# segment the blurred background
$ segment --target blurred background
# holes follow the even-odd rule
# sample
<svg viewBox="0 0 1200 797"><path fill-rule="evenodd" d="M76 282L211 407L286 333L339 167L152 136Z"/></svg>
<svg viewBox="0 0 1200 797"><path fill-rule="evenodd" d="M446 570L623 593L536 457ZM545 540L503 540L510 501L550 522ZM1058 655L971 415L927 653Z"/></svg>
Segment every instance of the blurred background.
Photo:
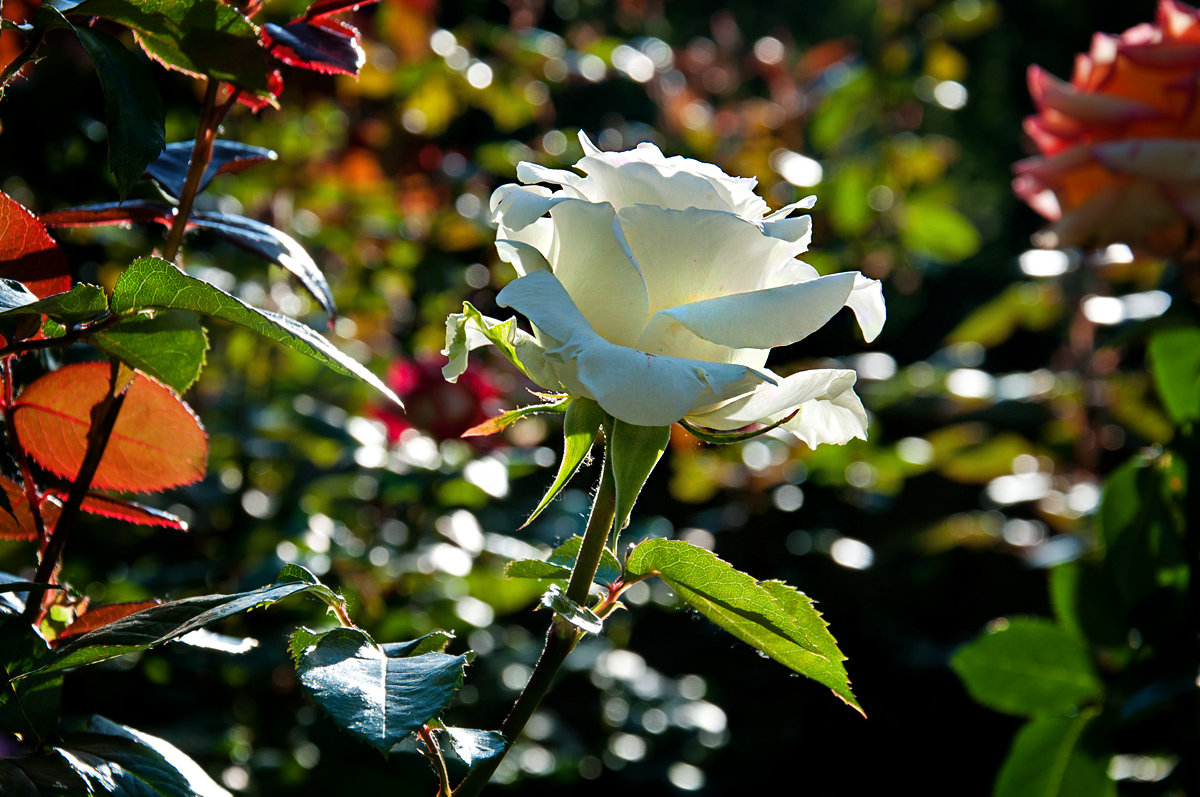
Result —
<svg viewBox="0 0 1200 797"><path fill-rule="evenodd" d="M1064 78L1095 30L1118 32L1153 16L1152 2L1092 5L1060 0L860 0L772 3L563 0L383 0L348 17L363 31L366 63L359 80L289 70L279 109L233 112L224 136L277 150L278 161L216 180L202 201L276 225L302 242L326 272L341 310L332 335L403 394L410 411L401 416L354 383L238 330L213 328L209 367L187 398L212 435L209 478L160 500L192 524L186 534L95 521L67 556L66 577L98 602L253 588L271 582L284 562L302 563L349 598L355 620L381 641L408 639L440 627L458 635L450 650L479 653L448 721L466 727L496 728L534 663L548 617L530 610L545 585L505 580L502 567L582 531L594 466L529 528L517 530L552 478L562 440L555 416L525 420L500 437L458 439L463 428L530 400L518 373L485 354L456 386L440 380L445 317L464 301L504 318L493 297L514 273L494 255L487 199L523 159L565 169L580 157L579 129L605 149L629 149L643 140L753 178L773 208L816 193L811 264L823 272L858 270L884 282L890 318L880 339L866 348L848 312L803 342L772 354L772 367L854 367L872 420L870 441L813 450L774 434L718 449L677 430L624 538L679 537L708 548L755 577L786 579L820 603L869 720L688 612L658 582L632 590L602 637L587 639L498 776L512 792L598 794L629 788L714 795L743 793L787 777L806 795L887 793L903 782L927 794L986 794L1020 721L974 704L947 663L954 650L1000 616L1050 613L1046 569L1088 553L1102 476L1133 452L1171 437L1137 350L1107 348L1137 323L1167 311L1175 273L1120 246L1090 257L1028 250L1040 219L1010 194L1011 163L1030 153L1020 122L1031 110L1024 70L1033 62ZM254 795L331 793L346 784L426 795L436 783L419 755L381 757L333 729L298 687L285 647L291 628L329 626L318 603L300 599L222 627L261 645L237 656L176 646L77 672L66 681L69 705L171 739L236 792ZM105 164L104 106L88 61L65 37L0 106L0 188L37 212L117 198ZM320 311L286 275L223 243L196 237L184 251L187 266L251 302L325 324ZM80 230L60 236L85 278L110 280L133 258L162 244L156 228ZM193 80L159 71L170 142L192 138L199 104ZM256 20L283 22L304 11L304 0L271 0ZM0 570L21 568L29 551L3 543ZM1152 795L1154 783L1126 785Z"/></svg>

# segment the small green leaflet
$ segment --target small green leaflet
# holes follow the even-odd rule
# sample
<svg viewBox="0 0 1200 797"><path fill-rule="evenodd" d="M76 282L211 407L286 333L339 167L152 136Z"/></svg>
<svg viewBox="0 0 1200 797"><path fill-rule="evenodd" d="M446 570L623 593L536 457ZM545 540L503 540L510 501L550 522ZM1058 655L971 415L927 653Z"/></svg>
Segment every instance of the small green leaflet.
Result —
<svg viewBox="0 0 1200 797"><path fill-rule="evenodd" d="M599 634L603 627L603 621L591 610L576 603L570 599L564 594L560 585L556 583L551 585L540 601L541 605L552 610L556 614L585 633Z"/></svg>
<svg viewBox="0 0 1200 797"><path fill-rule="evenodd" d="M596 402L585 398L570 399L564 418L564 450L556 478L538 505L522 525L521 529L529 525L557 496L575 474L590 452L606 416L604 412Z"/></svg>
<svg viewBox="0 0 1200 797"><path fill-rule="evenodd" d="M551 396L545 403L526 406L509 411L474 426L462 433L461 437L485 436L501 432L522 418L532 415L554 412L565 412L569 405L569 399L564 396Z"/></svg>
<svg viewBox="0 0 1200 797"><path fill-rule="evenodd" d="M108 310L108 300L102 288L84 283L77 283L69 291L52 295L40 300L18 283L5 280L0 295L0 324L6 324L28 315L45 315L70 325L94 319Z"/></svg>
<svg viewBox="0 0 1200 797"><path fill-rule="evenodd" d="M148 309L177 309L203 314L241 326L308 356L345 375L354 376L370 385L397 404L403 406L398 396L364 366L339 350L327 339L311 328L286 316L251 307L212 285L182 272L167 261L154 257L143 257L134 261L117 281L112 298L112 308L115 313L125 315Z"/></svg>
<svg viewBox="0 0 1200 797"><path fill-rule="evenodd" d="M391 648L391 655L359 629L339 628L319 635L300 628L293 637L292 648L299 680L340 727L361 739L385 754L440 713L449 703L462 684L467 658L436 652L405 655L403 646Z"/></svg>
<svg viewBox="0 0 1200 797"><path fill-rule="evenodd" d="M1102 696L1103 688L1095 672L1088 650L1083 642L1051 621L1033 618L1016 618L997 630L986 633L958 650L949 662L975 701L998 711L1026 716L1067 714Z"/></svg>
<svg viewBox="0 0 1200 797"><path fill-rule="evenodd" d="M44 666L23 671L16 676L23 677L35 672L41 674L93 663L155 646L178 638L192 631L235 614L270 605L297 593L308 592L331 606L343 607L343 600L305 569L295 565L288 565L281 572L276 583L256 589L228 595L207 595L164 603L124 617L112 623L74 638L55 651Z"/></svg>
<svg viewBox="0 0 1200 797"><path fill-rule="evenodd" d="M448 315L446 323L446 343L442 353L449 359L443 370L444 377L452 382L466 370L468 352L491 342L516 367L536 384L548 390L561 390L561 386L551 366L546 362L542 349L533 336L517 327L515 317L502 322L483 315L468 302L463 302L463 312Z"/></svg>
<svg viewBox="0 0 1200 797"><path fill-rule="evenodd" d="M444 727L436 731L438 736L448 737L455 754L469 767L482 760L490 758L504 751L507 746L504 736L497 731L486 731L475 729L452 727Z"/></svg>
<svg viewBox="0 0 1200 797"><path fill-rule="evenodd" d="M666 449L670 436L670 427L650 427L633 425L617 419L613 419L607 455L611 460L616 489L616 514L614 520L614 533L618 534L627 524L635 502L648 477Z"/></svg>
<svg viewBox="0 0 1200 797"><path fill-rule="evenodd" d="M193 314L169 310L150 316L134 316L123 321L118 325L89 336L89 342L133 367L156 378L182 395L195 381L205 365L208 342L207 333Z"/></svg>
<svg viewBox="0 0 1200 797"><path fill-rule="evenodd" d="M1116 783L1108 776L1108 755L1086 743L1088 733L1096 727L1091 724L1098 713L1094 711L1084 711L1073 717L1044 716L1033 719L1020 730L996 780L992 797L1117 797Z"/></svg>
<svg viewBox="0 0 1200 797"><path fill-rule="evenodd" d="M582 537L577 535L571 537L555 549L546 560L520 560L508 563L504 574L510 578L568 579L582 545ZM621 564L609 549L605 548L601 555L600 563L593 581L608 588L622 578Z"/></svg>
<svg viewBox="0 0 1200 797"><path fill-rule="evenodd" d="M760 582L734 568L709 551L679 540L650 539L634 547L626 561L627 574L631 577L658 575L689 605L720 627L783 665L824 685L850 706L866 716L850 688L841 653L821 616L806 596L781 582Z"/></svg>

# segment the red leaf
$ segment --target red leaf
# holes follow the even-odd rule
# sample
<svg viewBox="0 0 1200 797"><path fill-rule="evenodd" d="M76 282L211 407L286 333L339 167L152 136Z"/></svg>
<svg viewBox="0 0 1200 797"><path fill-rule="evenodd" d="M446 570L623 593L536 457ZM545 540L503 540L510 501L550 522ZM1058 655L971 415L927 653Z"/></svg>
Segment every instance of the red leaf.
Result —
<svg viewBox="0 0 1200 797"><path fill-rule="evenodd" d="M39 217L42 223L55 227L77 227L119 225L127 226L136 223L157 223L169 227L175 214L175 209L163 203L144 200L130 200L122 203L106 203L76 207L44 213Z"/></svg>
<svg viewBox="0 0 1200 797"><path fill-rule="evenodd" d="M278 99L283 89L283 81L281 73L277 68L267 72L267 78L269 94L261 95L244 92L238 92L237 101L256 112L270 106L278 108Z"/></svg>
<svg viewBox="0 0 1200 797"><path fill-rule="evenodd" d="M51 642L51 646L57 646L67 639L96 629L105 626L134 613L159 605L162 601L156 600L139 601L106 605L89 610L80 615L72 622Z"/></svg>
<svg viewBox="0 0 1200 797"><path fill-rule="evenodd" d="M44 226L25 208L6 194L0 191L0 277L19 281L40 298L70 290L71 283L67 261L57 244L47 233Z"/></svg>
<svg viewBox="0 0 1200 797"><path fill-rule="evenodd" d="M268 23L264 25L262 34L272 56L285 64L329 74L334 73L356 75L365 61L365 55L361 46L358 31L350 25L334 20L319 19L311 21L301 19L293 21L284 26Z"/></svg>
<svg viewBox="0 0 1200 797"><path fill-rule="evenodd" d="M37 538L36 527L22 486L0 476L0 487L5 493L13 512L12 516L0 509L0 539L13 540L33 540ZM48 530L53 527L59 516L58 507L54 506L47 508L44 504L42 508L43 519Z"/></svg>
<svg viewBox="0 0 1200 797"><path fill-rule="evenodd" d="M207 435L189 407L166 387L139 372L132 382L91 486L95 488L137 492L157 491L197 481L204 476L207 452ZM22 445L42 467L64 478L73 479L79 471L86 451L91 409L108 393L109 367L106 363L71 364L45 375L26 388L15 404L14 423Z"/></svg>
<svg viewBox="0 0 1200 797"><path fill-rule="evenodd" d="M354 10L365 5L372 4L379 0L315 0L303 15L303 19L314 19L338 13Z"/></svg>
<svg viewBox="0 0 1200 797"><path fill-rule="evenodd" d="M88 492L81 505L82 510L89 513L141 525L156 526L175 529L181 531L188 531L188 524L180 518L168 512L131 501L97 492ZM43 503L57 508L67 497L66 491L50 490L51 501Z"/></svg>

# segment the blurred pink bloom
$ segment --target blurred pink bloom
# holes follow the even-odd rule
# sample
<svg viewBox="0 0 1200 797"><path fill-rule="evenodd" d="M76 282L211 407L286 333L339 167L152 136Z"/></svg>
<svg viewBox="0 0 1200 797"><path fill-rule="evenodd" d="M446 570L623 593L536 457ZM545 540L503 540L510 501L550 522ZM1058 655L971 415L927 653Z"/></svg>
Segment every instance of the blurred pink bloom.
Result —
<svg viewBox="0 0 1200 797"><path fill-rule="evenodd" d="M1034 239L1045 247L1090 246L1123 243L1157 254L1177 254L1193 243L1200 220L1200 67L1200 11L1178 0L1159 0L1155 24L1143 23L1117 36L1097 32L1088 53L1077 55L1071 83L1061 81L1035 65L1029 68L1028 83L1038 113L1025 119L1025 129L1042 154L1014 164L1016 194L1053 223Z"/></svg>
<svg viewBox="0 0 1200 797"><path fill-rule="evenodd" d="M446 382L441 373L441 357L420 357L415 360L396 360L388 367L387 384L405 401L406 413L387 405L377 408L373 414L386 425L389 440L396 441L406 429L415 428L441 440L458 438L463 432L501 412L501 391L483 368L471 367L454 384Z"/></svg>

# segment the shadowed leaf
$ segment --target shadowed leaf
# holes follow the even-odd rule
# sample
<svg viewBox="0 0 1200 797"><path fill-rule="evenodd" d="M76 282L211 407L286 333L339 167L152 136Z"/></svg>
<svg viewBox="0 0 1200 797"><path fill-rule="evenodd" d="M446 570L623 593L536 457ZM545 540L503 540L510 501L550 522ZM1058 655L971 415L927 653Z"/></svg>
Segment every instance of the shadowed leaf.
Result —
<svg viewBox="0 0 1200 797"><path fill-rule="evenodd" d="M89 342L128 365L156 378L179 393L183 393L195 382L205 365L208 340L206 332L195 316L189 313L166 311L152 317L136 316L88 337Z"/></svg>
<svg viewBox="0 0 1200 797"><path fill-rule="evenodd" d="M122 618L151 607L160 605L161 601L153 600L147 600L106 605L92 608L80 615L63 630L50 644L56 648L66 640L97 629L110 624Z"/></svg>
<svg viewBox="0 0 1200 797"><path fill-rule="evenodd" d="M213 146L212 156L196 191L203 191L217 175L236 173L263 162L276 160L278 156L273 150L229 140L217 140ZM177 199L182 193L194 144L191 140L168 144L159 155L146 169L144 174L155 182L165 194Z"/></svg>
<svg viewBox="0 0 1200 797"><path fill-rule="evenodd" d="M449 703L462 684L467 658L432 652L406 657L389 655L366 634L358 629L339 628L322 635L315 635L301 629L293 646L299 680L340 727L386 754L396 745L440 713Z"/></svg>

